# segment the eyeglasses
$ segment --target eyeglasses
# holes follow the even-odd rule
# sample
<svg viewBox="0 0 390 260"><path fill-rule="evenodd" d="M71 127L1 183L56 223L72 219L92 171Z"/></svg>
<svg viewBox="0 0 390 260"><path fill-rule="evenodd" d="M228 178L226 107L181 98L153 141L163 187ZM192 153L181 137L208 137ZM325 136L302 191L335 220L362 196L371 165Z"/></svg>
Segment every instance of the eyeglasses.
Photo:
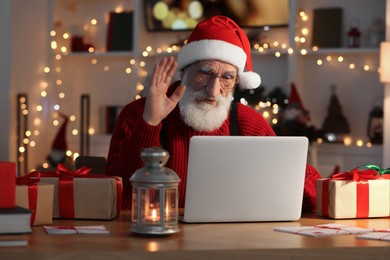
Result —
<svg viewBox="0 0 390 260"><path fill-rule="evenodd" d="M230 72L228 72L220 76L211 69L212 68L206 67L200 67L196 72L195 77L196 81L200 83L201 84L206 84L210 83L210 81L216 79L214 78L218 78L220 82L221 88L226 89L231 89L234 87L237 80L237 76L236 73Z"/></svg>

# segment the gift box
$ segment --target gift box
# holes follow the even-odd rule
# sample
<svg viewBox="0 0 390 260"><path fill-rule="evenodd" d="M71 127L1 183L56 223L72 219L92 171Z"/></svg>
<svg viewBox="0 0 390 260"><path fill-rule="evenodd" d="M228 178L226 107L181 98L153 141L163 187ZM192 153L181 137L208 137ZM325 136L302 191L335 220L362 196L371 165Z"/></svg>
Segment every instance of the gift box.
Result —
<svg viewBox="0 0 390 260"><path fill-rule="evenodd" d="M64 166L59 164L56 172L46 173L41 173L41 182L49 183L54 185L54 195L53 218L72 219L95 219L108 220L113 219L120 215L122 207L122 179L119 177L115 177L99 174L90 174L88 167L83 167L74 172L71 171Z"/></svg>
<svg viewBox="0 0 390 260"><path fill-rule="evenodd" d="M41 225L52 224L54 192L54 185L51 184L39 183L40 179L40 175L38 172L34 172L22 177L17 178L16 193L16 205L26 208L30 209L32 211L31 222L31 226Z"/></svg>
<svg viewBox="0 0 390 260"><path fill-rule="evenodd" d="M317 205L316 209L317 215L335 219L385 217L390 216L390 180L382 178L378 171L371 169L361 170L357 168L351 171L334 174L331 178L322 179L316 180L317 198Z"/></svg>
<svg viewBox="0 0 390 260"><path fill-rule="evenodd" d="M0 162L0 208L12 208L16 205L15 201L16 171L16 163L14 162Z"/></svg>

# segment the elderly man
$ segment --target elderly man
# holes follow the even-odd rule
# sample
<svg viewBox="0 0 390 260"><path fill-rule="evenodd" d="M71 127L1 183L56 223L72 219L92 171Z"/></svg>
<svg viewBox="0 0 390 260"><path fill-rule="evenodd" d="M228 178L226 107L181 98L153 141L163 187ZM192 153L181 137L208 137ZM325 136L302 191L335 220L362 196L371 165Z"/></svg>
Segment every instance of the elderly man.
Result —
<svg viewBox="0 0 390 260"><path fill-rule="evenodd" d="M252 71L249 42L243 30L231 19L221 16L217 16L199 23L193 31L178 57L178 63L172 58L163 58L161 62L154 67L151 83L146 96L127 105L118 117L111 141L106 170L107 175L118 175L123 177L124 186L123 195L123 209L131 209L131 185L129 181L130 176L143 165L140 159L140 151L144 148L155 146L163 146L170 154L170 158L166 166L174 170L181 179L179 190L179 207L184 207L189 144L190 137L197 135L230 136L234 130L238 135L247 136L275 136L274 131L267 123L260 113L247 106L232 101L234 89L238 84L241 88L251 89L256 88L260 85L260 76ZM308 165L306 171L303 211L313 211L315 204L315 182L320 176L314 168ZM181 82L174 82L171 86L171 80L177 68L180 72Z"/></svg>

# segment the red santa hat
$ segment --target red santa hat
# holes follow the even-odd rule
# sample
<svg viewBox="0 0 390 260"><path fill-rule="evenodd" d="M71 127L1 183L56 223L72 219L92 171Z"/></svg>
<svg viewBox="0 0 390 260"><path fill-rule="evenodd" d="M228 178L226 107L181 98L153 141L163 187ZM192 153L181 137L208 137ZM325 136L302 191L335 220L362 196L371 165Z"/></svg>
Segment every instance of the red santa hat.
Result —
<svg viewBox="0 0 390 260"><path fill-rule="evenodd" d="M252 71L252 62L250 54L250 46L249 41L245 33L234 21L227 17L223 16L215 16L207 20L198 23L189 38L186 45L182 47L182 49L178 57L178 68L180 70L197 61L214 59L223 61L231 64L237 67L239 74L239 84L242 89L254 89L260 86L261 82L260 76L256 73Z"/></svg>
<svg viewBox="0 0 390 260"><path fill-rule="evenodd" d="M68 117L62 114L61 115L64 119L64 121L62 125L58 131L56 136L52 144L52 149L61 150L67 151L66 133L66 129L68 122Z"/></svg>
<svg viewBox="0 0 390 260"><path fill-rule="evenodd" d="M305 109L302 102L296 87L294 83L291 83L291 91L289 100L289 104L295 104L303 111L305 111Z"/></svg>
<svg viewBox="0 0 390 260"><path fill-rule="evenodd" d="M289 104L291 107L295 105L296 106L300 109L308 121L312 120L311 119L309 113L310 112L306 109L305 108L299 94L297 89L294 83L291 83L291 91L289 100Z"/></svg>

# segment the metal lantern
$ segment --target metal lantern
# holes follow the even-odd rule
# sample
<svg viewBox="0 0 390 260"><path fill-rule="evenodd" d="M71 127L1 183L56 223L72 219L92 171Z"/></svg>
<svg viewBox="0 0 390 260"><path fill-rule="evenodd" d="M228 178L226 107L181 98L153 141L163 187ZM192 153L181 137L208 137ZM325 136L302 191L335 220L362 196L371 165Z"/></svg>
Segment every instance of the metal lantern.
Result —
<svg viewBox="0 0 390 260"><path fill-rule="evenodd" d="M360 41L361 33L358 27L359 22L357 20L353 20L351 23L351 27L347 34L348 38L348 47L352 48L356 48L360 47Z"/></svg>
<svg viewBox="0 0 390 260"><path fill-rule="evenodd" d="M369 115L368 123L367 128L367 134L369 138L371 143L375 144L379 144L383 143L383 114L384 116L383 108L379 106L375 106L371 111Z"/></svg>
<svg viewBox="0 0 390 260"><path fill-rule="evenodd" d="M178 207L178 187L180 179L174 171L164 166L169 158L169 152L158 147L145 148L141 153L141 158L144 163L145 167L139 169L134 173L130 179L132 186L132 196L131 231L135 233L147 235L167 235L179 232L178 223L179 210Z"/></svg>

